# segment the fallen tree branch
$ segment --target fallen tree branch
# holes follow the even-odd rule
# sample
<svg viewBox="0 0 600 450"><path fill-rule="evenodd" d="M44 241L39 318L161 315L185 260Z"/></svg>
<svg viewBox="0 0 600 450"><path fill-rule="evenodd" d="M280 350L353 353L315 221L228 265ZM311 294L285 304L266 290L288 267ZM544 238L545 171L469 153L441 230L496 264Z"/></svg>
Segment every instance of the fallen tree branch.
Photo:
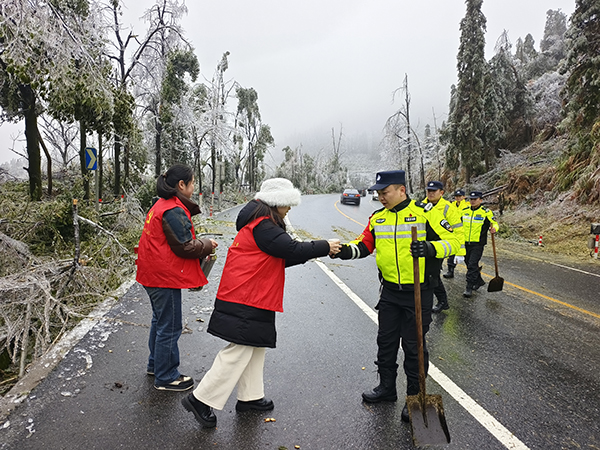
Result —
<svg viewBox="0 0 600 450"><path fill-rule="evenodd" d="M81 221L90 225L97 228L114 239L115 241L119 246L119 247L127 253L129 253L129 250L120 243L113 233L105 229L101 226L97 224L90 220L78 215L77 218Z"/></svg>

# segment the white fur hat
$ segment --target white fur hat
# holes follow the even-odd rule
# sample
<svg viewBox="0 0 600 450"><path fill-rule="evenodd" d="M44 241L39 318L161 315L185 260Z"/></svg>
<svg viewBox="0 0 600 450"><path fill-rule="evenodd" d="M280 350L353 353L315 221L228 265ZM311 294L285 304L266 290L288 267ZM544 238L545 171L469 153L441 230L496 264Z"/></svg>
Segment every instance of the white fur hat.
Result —
<svg viewBox="0 0 600 450"><path fill-rule="evenodd" d="M266 180L261 184L260 191L256 193L254 198L263 202L272 207L293 206L299 205L301 200L301 194L299 190L295 188L290 180L283 178L272 178Z"/></svg>

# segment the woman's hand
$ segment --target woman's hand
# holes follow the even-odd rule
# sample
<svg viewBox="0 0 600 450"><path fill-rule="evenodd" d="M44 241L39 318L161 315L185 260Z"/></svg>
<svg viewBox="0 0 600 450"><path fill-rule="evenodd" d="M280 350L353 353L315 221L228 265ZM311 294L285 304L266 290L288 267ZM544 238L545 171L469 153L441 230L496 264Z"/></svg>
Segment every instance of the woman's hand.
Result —
<svg viewBox="0 0 600 450"><path fill-rule="evenodd" d="M213 251L215 249L216 249L217 246L218 248L218 242L212 239L210 239L212 246Z"/></svg>
<svg viewBox="0 0 600 450"><path fill-rule="evenodd" d="M329 239L328 241L330 248L329 256L330 255L331 256L336 254L340 252L341 248L341 244L339 239Z"/></svg>

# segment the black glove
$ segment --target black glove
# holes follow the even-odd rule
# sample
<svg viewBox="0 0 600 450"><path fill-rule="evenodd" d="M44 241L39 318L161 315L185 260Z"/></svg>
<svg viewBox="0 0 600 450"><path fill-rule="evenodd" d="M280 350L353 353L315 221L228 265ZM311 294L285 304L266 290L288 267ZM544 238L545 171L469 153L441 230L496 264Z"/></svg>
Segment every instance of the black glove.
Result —
<svg viewBox="0 0 600 450"><path fill-rule="evenodd" d="M435 247L430 242L426 241L412 241L410 249L412 257L435 257L436 253Z"/></svg>
<svg viewBox="0 0 600 450"><path fill-rule="evenodd" d="M347 244L342 244L341 247L340 252L334 255L330 255L330 258L334 259L338 258L343 259L350 259L352 256L352 251L349 245Z"/></svg>

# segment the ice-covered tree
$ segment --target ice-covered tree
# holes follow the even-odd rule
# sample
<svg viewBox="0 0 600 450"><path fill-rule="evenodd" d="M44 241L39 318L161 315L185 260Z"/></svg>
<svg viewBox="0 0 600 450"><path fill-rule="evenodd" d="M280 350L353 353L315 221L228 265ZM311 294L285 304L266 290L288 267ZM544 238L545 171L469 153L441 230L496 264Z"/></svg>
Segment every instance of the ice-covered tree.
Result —
<svg viewBox="0 0 600 450"><path fill-rule="evenodd" d="M182 145L173 141L181 135L178 131L182 125L174 122L174 113L182 104L186 88L185 74L189 74L192 81L198 76L197 61L191 46L186 40L180 23L182 18L188 11L186 5L176 0L159 0L145 12L143 19L148 25L148 30L155 30L134 71L135 81L133 92L137 104L143 105L142 115L149 134L148 146L153 149L155 177L162 172L163 163L169 165L177 160L166 146ZM171 96L165 100L164 93ZM174 135L169 135L169 127Z"/></svg>
<svg viewBox="0 0 600 450"><path fill-rule="evenodd" d="M258 93L252 88L237 87L236 92L238 103L236 118L236 127L241 131L237 135L238 140L245 156L241 158L242 172L247 183L251 191L256 191L258 184L261 180L261 175L259 165L264 159L265 154L268 148L274 144L274 140L271 134L270 127L262 122L258 101Z"/></svg>
<svg viewBox="0 0 600 450"><path fill-rule="evenodd" d="M189 131L192 119L190 106L187 102L187 93L191 88L186 79L187 76L194 83L199 73L199 63L193 51L175 50L168 55L168 63L161 90L161 106L158 117L161 125L164 129L166 139L163 145L159 140L161 135L156 133L157 149L164 149L164 156L157 152L156 159L157 177L160 172L161 155L168 167L176 163L183 163L190 164L194 155L189 151L191 142Z"/></svg>
<svg viewBox="0 0 600 450"><path fill-rule="evenodd" d="M532 35L528 33L523 41L520 37L515 46L515 58L523 65L527 65L537 57L538 53L535 48L535 41Z"/></svg>
<svg viewBox="0 0 600 450"><path fill-rule="evenodd" d="M114 139L114 195L118 197L121 193L122 178L121 173L121 164L123 164L125 180L129 177L130 158L132 146L135 142L135 137L138 132L138 124L134 115L136 106L133 94L133 85L140 81L137 77L144 66L149 70L153 69L149 64L160 66L166 64L166 59L155 58L151 64L147 58L157 54L157 48L164 42L161 38L164 32L168 31L178 34L180 30L177 20L185 8L175 0L158 0L146 13L145 17L148 22L148 27L144 37L140 39L138 35L132 30L128 30L122 23L122 7L121 0L109 0L107 6L108 26L112 35L111 40L111 49L107 54L114 65L115 112L113 121ZM162 77L158 76L156 80L160 90L162 84Z"/></svg>
<svg viewBox="0 0 600 450"><path fill-rule="evenodd" d="M552 129L562 121L561 109L562 111L562 100L561 93L565 85L566 76L557 72L547 72L530 84L529 89L534 102L534 125L536 130Z"/></svg>
<svg viewBox="0 0 600 450"><path fill-rule="evenodd" d="M556 71L561 60L565 57L566 53L565 47L566 15L559 10L548 10L546 14L546 22L544 32L544 36L540 43L540 52L534 57L529 59L526 63L524 69L525 76L529 79L536 78L547 72Z"/></svg>
<svg viewBox="0 0 600 450"><path fill-rule="evenodd" d="M558 174L562 177L560 187L567 188L575 184L575 192L580 202L589 202L600 203L600 43L600 3L596 0L577 0L575 10L570 19L570 27L566 34L568 52L563 71L567 76L565 91L565 110L566 116L563 124L576 138L573 147L559 166Z"/></svg>
<svg viewBox="0 0 600 450"><path fill-rule="evenodd" d="M94 31L94 22L85 22L90 12L90 3L86 0L67 1L61 0L50 2L34 0L27 1L5 0L0 8L0 104L4 118L8 120L24 119L28 159L28 170L30 185L30 197L34 200L41 200L42 188L40 147L40 135L37 122L39 114L45 109L46 102L56 86L64 82L76 64L78 71L93 74L97 72L96 60L89 52L97 35Z"/></svg>
<svg viewBox="0 0 600 450"><path fill-rule="evenodd" d="M484 76L486 69L486 63L484 54L485 42L486 19L481 10L483 0L466 0L466 13L460 24L461 32L459 50L457 58L458 80L456 91L456 101L452 114L449 118L451 125L448 131L447 165L450 169L455 170L462 166L465 173L465 180L468 184L475 169L481 163L483 142L481 138L484 126Z"/></svg>
<svg viewBox="0 0 600 450"><path fill-rule="evenodd" d="M596 0L577 0L575 10L570 20L571 25L567 33L567 46L568 50L567 59L562 71L568 75L566 86L566 103L565 108L568 124L576 130L588 130L600 117L600 3Z"/></svg>
<svg viewBox="0 0 600 450"><path fill-rule="evenodd" d="M518 149L531 141L532 103L529 93L517 60L511 53L511 43L505 30L497 41L494 55L488 64L489 68L486 73L485 92L485 107L486 115L483 134L484 146L484 154L487 171L491 168L493 159L499 155L498 148Z"/></svg>

